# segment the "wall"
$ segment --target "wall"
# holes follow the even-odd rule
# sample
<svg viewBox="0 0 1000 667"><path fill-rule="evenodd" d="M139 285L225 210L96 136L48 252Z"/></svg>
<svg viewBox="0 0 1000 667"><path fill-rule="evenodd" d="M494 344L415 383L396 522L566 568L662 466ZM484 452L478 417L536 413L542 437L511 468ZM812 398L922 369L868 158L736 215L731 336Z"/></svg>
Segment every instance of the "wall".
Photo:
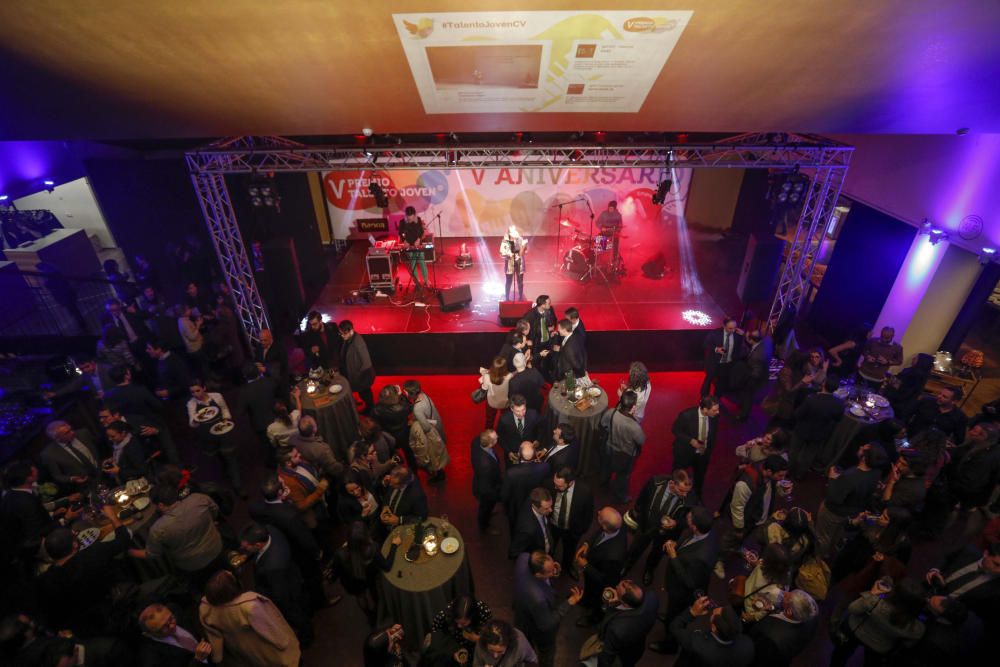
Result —
<svg viewBox="0 0 1000 667"><path fill-rule="evenodd" d="M733 219L743 180L745 169L695 169L693 175L686 210L687 225L697 228L729 229L733 224Z"/></svg>
<svg viewBox="0 0 1000 667"><path fill-rule="evenodd" d="M16 200L15 203L19 210L41 209L50 210L65 228L78 228L86 230L88 237L95 235L99 238L102 248L112 248L116 246L115 240L105 221L87 178L80 178L56 187L52 192L42 191Z"/></svg>
<svg viewBox="0 0 1000 667"><path fill-rule="evenodd" d="M920 352L933 353L939 349L940 344L965 301L982 269L977 256L954 245L949 245L916 311L912 317L901 342L907 359ZM921 242L927 244L925 237L921 237Z"/></svg>

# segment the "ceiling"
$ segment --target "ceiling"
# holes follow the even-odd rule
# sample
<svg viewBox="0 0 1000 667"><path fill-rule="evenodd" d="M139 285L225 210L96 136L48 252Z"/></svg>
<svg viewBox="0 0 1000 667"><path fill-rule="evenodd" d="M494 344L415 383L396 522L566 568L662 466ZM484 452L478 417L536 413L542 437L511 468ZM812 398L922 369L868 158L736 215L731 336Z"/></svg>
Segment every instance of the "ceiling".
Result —
<svg viewBox="0 0 1000 667"><path fill-rule="evenodd" d="M426 114L391 14L492 10L604 10L615 3L587 0L504 3L469 0L406 0L355 2L344 0L224 0L173 0L157 3L111 0L81 5L71 0L7 0L1 4L0 80L4 90L0 113L0 140L23 139L123 140L256 134L305 135L353 134L368 126L378 133L579 130L789 131L828 134L950 134L966 126L974 133L1000 133L1000 3L909 0L725 0L688 0L682 3L633 0L623 4L628 11L689 10L694 14L636 113L582 113Z"/></svg>

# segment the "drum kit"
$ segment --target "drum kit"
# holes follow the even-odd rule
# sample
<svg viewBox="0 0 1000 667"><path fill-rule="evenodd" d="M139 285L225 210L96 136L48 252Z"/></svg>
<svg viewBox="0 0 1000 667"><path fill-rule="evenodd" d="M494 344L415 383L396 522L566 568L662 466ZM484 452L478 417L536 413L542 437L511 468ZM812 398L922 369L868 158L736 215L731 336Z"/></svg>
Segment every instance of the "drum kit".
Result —
<svg viewBox="0 0 1000 667"><path fill-rule="evenodd" d="M578 276L577 280L582 282L592 277L595 272L602 276L607 283L610 278L617 278L626 275L626 270L618 249L619 240L629 238L617 229L609 229L593 235L582 232L567 221L559 223L571 228L573 246L563 255L562 270L568 274Z"/></svg>

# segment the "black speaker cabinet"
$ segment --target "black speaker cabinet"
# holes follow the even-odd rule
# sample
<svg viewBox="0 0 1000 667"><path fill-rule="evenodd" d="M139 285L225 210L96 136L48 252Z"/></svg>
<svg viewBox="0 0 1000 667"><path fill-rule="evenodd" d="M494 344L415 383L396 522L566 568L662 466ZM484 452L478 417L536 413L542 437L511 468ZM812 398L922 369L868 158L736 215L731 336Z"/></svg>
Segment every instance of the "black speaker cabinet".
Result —
<svg viewBox="0 0 1000 667"><path fill-rule="evenodd" d="M470 285L466 284L455 287L442 290L438 294L442 310L446 312L460 309L468 305L472 299L471 290Z"/></svg>
<svg viewBox="0 0 1000 667"><path fill-rule="evenodd" d="M499 305L499 319L502 326L512 327L531 309L534 304L528 301L502 301Z"/></svg>
<svg viewBox="0 0 1000 667"><path fill-rule="evenodd" d="M741 301L745 305L767 302L771 299L781 265L784 241L772 236L759 236L755 234L750 236L737 285L737 294Z"/></svg>

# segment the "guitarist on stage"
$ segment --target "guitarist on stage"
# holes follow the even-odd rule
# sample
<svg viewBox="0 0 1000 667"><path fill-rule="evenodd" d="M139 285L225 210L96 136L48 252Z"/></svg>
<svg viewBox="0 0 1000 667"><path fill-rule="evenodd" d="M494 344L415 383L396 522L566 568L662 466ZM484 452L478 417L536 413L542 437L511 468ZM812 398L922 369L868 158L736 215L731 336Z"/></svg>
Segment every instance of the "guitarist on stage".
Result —
<svg viewBox="0 0 1000 667"><path fill-rule="evenodd" d="M405 217L399 224L399 233L403 256L409 260L409 268L412 279L418 288L423 289L428 288L428 274L423 252L423 246L425 234L424 224L421 219L417 217L415 208L409 205L405 210ZM418 278L416 268L419 263L423 280L422 284Z"/></svg>
<svg viewBox="0 0 1000 667"><path fill-rule="evenodd" d="M521 236L515 226L511 225L503 238L500 248L500 255L504 258L506 279L505 290L505 301L509 301L511 289L515 276L517 280L517 289L519 296L519 300L524 301L523 285L524 281L524 257L528 241Z"/></svg>

